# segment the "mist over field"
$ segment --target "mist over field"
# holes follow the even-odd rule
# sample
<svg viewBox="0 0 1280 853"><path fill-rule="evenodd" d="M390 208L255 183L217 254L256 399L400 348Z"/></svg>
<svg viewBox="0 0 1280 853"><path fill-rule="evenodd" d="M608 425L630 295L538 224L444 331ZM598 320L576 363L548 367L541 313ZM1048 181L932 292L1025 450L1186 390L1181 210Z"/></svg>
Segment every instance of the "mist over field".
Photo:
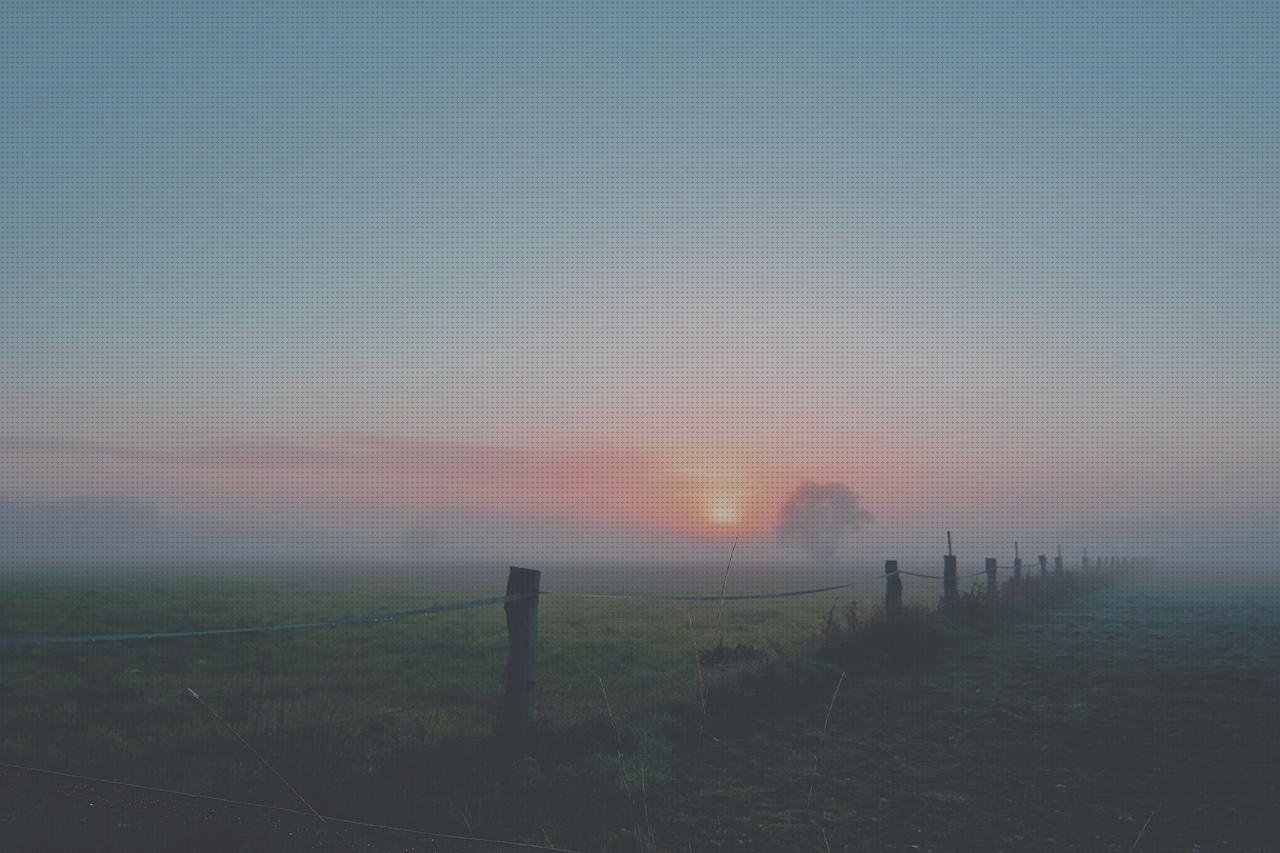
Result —
<svg viewBox="0 0 1280 853"><path fill-rule="evenodd" d="M526 564L546 569L640 567L717 573L737 541L733 562L741 568L774 569L783 581L789 572L879 572L883 560L893 558L932 568L945 551L944 522L880 525L868 519L847 530L842 522L820 517L810 521L805 535L822 540L819 550L797 541L785 525L741 537L713 539L643 528L444 513L344 512L281 508L214 512L159 509L143 502L114 498L81 498L52 501L0 501L0 567L10 569L55 568L163 568L181 572L184 566L254 568L309 565L328 571L376 566L418 567L424 571ZM1028 564L1041 552L1052 556L1061 543L1075 564L1087 549L1095 558L1140 550L1170 568L1219 570L1271 564L1280 546L1280 520L1204 512L1180 517L1112 520L1069 527L955 527L958 552L976 565L986 556L998 556L1005 565L1011 564L1015 537Z"/></svg>
<svg viewBox="0 0 1280 853"><path fill-rule="evenodd" d="M1152 3L1131 0L741 3L676 0L173 3L2 1L0 30L0 850L202 851L781 851L1275 851L1280 828L1280 2Z"/></svg>

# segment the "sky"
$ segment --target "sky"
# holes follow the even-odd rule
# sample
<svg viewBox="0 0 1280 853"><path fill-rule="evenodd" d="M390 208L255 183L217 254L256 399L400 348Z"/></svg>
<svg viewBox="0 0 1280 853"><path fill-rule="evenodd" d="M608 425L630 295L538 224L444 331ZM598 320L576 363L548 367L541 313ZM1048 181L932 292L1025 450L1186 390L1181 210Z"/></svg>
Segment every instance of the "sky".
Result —
<svg viewBox="0 0 1280 853"><path fill-rule="evenodd" d="M1272 3L673 3L235 4L6 2L0 10L0 482L0 565L110 558L247 561L339 555L346 560L718 561L732 544L777 564L807 557L777 539L778 514L802 484L843 484L869 517L843 537L840 559L872 564L899 552L938 552L945 528L981 549L1023 542L1208 558L1269 559L1280 538L1280 7Z"/></svg>

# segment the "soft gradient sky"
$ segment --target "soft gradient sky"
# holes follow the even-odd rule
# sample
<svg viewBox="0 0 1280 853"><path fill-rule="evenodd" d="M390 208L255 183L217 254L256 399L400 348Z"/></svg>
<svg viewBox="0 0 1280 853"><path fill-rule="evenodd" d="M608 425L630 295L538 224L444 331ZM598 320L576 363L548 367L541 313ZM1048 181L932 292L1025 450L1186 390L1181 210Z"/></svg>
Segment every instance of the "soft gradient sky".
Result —
<svg viewBox="0 0 1280 853"><path fill-rule="evenodd" d="M843 482L860 495L884 543L952 527L981 542L1040 536L1137 551L1172 530L1186 542L1280 540L1280 6L1274 3L841 3L71 4L6 2L0 13L0 499L20 508L75 500L136 502L169 515L283 525L300 517L371 540L426 524L435 543L468 523L504 530L598 531L601 543L765 541L785 495L802 481ZM24 561L42 552L33 532L0 531ZM852 541L849 555L872 562L887 556Z"/></svg>

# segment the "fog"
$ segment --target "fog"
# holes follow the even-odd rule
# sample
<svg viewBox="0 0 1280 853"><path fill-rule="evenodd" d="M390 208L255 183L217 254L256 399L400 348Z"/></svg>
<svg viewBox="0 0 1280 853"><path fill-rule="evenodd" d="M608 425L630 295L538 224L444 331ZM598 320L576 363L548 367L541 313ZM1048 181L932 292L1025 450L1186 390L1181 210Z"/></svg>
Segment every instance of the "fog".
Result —
<svg viewBox="0 0 1280 853"><path fill-rule="evenodd" d="M799 486L772 529L738 535L708 536L594 521L544 520L460 512L352 511L339 513L293 507L163 507L110 495L0 503L0 566L7 569L226 566L249 568L301 563L331 566L387 565L433 569L521 564L546 568L644 566L712 569L722 567L736 541L735 567L783 572L815 568L875 572L889 558L929 569L939 564L950 528L962 565L978 565L988 555L1011 564L1015 539L1029 565L1040 552L1052 556L1061 544L1069 566L1077 565L1086 548L1093 558L1115 555L1149 555L1169 567L1228 568L1271 564L1280 542L1280 520L1275 516L1249 516L1209 511L1171 516L1136 516L1056 528L964 519L882 520L874 518L846 487L808 483Z"/></svg>

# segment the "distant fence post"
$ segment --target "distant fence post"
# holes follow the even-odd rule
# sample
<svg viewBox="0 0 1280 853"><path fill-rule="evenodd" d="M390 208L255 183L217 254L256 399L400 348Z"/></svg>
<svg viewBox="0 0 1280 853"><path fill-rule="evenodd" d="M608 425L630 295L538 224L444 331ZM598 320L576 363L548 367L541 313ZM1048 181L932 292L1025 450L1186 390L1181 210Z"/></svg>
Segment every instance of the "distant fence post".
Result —
<svg viewBox="0 0 1280 853"><path fill-rule="evenodd" d="M1054 575L1060 575L1063 573L1064 561L1060 551L1054 560Z"/></svg>
<svg viewBox="0 0 1280 853"><path fill-rule="evenodd" d="M997 593L997 562L996 558L986 558L985 566L987 589L987 594L993 601Z"/></svg>
<svg viewBox="0 0 1280 853"><path fill-rule="evenodd" d="M944 605L951 606L957 604L959 599L957 564L956 556L949 554L944 556L944 575L943 579L944 585Z"/></svg>
<svg viewBox="0 0 1280 853"><path fill-rule="evenodd" d="M1045 577L1048 573L1047 566L1047 556L1041 553L1038 557L1040 572L1041 577Z"/></svg>
<svg viewBox="0 0 1280 853"><path fill-rule="evenodd" d="M523 595L528 597L504 603L509 639L509 652L505 677L504 707L501 728L503 735L514 741L534 725L536 647L539 607L540 571L511 566L505 594L509 596Z"/></svg>
<svg viewBox="0 0 1280 853"><path fill-rule="evenodd" d="M1012 578L1015 584L1021 583L1022 575L1022 568L1023 566L1021 557L1015 557L1013 565Z"/></svg>
<svg viewBox="0 0 1280 853"><path fill-rule="evenodd" d="M898 570L898 562L894 560L887 560L884 567L885 577L885 611L887 615L892 615L897 613L901 610L903 585Z"/></svg>

